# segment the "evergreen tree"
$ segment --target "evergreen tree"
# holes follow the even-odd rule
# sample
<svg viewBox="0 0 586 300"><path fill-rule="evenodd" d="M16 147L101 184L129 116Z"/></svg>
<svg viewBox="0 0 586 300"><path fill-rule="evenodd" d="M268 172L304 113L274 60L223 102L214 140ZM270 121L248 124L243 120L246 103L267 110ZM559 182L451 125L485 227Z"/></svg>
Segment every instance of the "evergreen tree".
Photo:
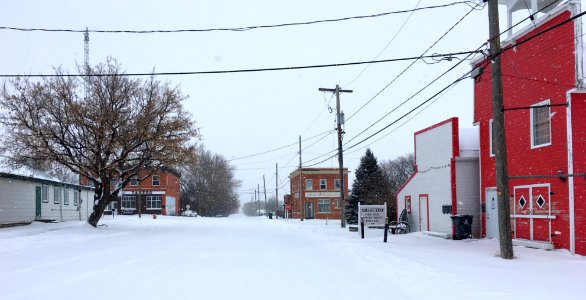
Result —
<svg viewBox="0 0 586 300"><path fill-rule="evenodd" d="M356 176L348 200L348 204L346 210L346 219L349 224L358 224L358 202L362 205L380 205L389 201L388 196L389 184L379 167L378 163L376 158L370 149L367 149L365 154L361 159L359 166L356 171Z"/></svg>

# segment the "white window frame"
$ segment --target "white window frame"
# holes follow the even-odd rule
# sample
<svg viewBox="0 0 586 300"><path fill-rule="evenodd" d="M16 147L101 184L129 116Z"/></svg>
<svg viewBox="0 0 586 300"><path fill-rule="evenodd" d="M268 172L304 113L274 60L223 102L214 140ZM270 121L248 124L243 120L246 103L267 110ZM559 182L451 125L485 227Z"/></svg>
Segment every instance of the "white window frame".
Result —
<svg viewBox="0 0 586 300"><path fill-rule="evenodd" d="M305 179L305 190L313 190L313 180L311 179Z"/></svg>
<svg viewBox="0 0 586 300"><path fill-rule="evenodd" d="M65 205L69 205L69 188L64 188L63 199L63 204Z"/></svg>
<svg viewBox="0 0 586 300"><path fill-rule="evenodd" d="M341 186L341 182L340 179L334 179L334 189L336 190L340 190Z"/></svg>
<svg viewBox="0 0 586 300"><path fill-rule="evenodd" d="M121 209L128 210L136 210L136 206L137 202L136 196L132 195L122 195L120 199L121 205ZM128 207L125 205L125 202L129 202L135 205L133 206L135 207Z"/></svg>
<svg viewBox="0 0 586 300"><path fill-rule="evenodd" d="M340 199L336 199L334 200L335 204L335 209L339 209L341 208L340 205Z"/></svg>
<svg viewBox="0 0 586 300"><path fill-rule="evenodd" d="M139 185L137 176L132 176L130 180L130 186L137 186Z"/></svg>
<svg viewBox="0 0 586 300"><path fill-rule="evenodd" d="M530 137L531 149L534 149L548 146L552 144L552 133L551 128L552 130L551 117L551 107L545 107L547 108L549 112L548 116L549 126L549 142L547 143L536 145L534 143L534 108L530 108ZM550 99L531 105L531 107L536 106L549 105L550 103Z"/></svg>
<svg viewBox="0 0 586 300"><path fill-rule="evenodd" d="M328 199L318 199L317 204L317 213L330 213L331 211L331 207L330 209L331 203L332 202ZM321 211L320 208L321 207L325 206L327 204L327 211ZM321 204L319 203L322 202ZM328 203L324 203L325 202L326 202Z"/></svg>
<svg viewBox="0 0 586 300"><path fill-rule="evenodd" d="M49 194L49 190L47 185L42 185L42 194L41 192L42 203L49 203L48 194Z"/></svg>
<svg viewBox="0 0 586 300"><path fill-rule="evenodd" d="M152 175L152 186L160 186L160 176L158 175ZM158 183L156 184L155 185L155 180Z"/></svg>
<svg viewBox="0 0 586 300"><path fill-rule="evenodd" d="M61 188L56 186L54 186L54 200L53 204L60 204L61 202Z"/></svg>
<svg viewBox="0 0 586 300"><path fill-rule="evenodd" d="M162 206L162 196L160 195L147 195L146 198L146 209L149 210L160 210ZM156 204L154 203L158 203L158 207L155 205L153 208L153 204Z"/></svg>
<svg viewBox="0 0 586 300"><path fill-rule="evenodd" d="M320 190L327 190L327 179L320 179ZM323 188L322 186L323 183Z"/></svg>
<svg viewBox="0 0 586 300"><path fill-rule="evenodd" d="M78 206L79 205L79 201L80 191L76 189L75 188L73 192L74 206Z"/></svg>
<svg viewBox="0 0 586 300"><path fill-rule="evenodd" d="M490 119L489 122L489 155L490 157L494 157L495 156L493 146L494 142L493 137L493 119Z"/></svg>

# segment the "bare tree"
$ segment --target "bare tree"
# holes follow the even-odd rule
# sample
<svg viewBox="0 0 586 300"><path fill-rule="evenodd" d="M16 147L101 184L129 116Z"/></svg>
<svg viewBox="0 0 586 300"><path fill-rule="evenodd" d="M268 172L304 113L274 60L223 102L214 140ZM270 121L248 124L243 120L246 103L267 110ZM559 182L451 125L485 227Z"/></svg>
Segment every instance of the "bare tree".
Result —
<svg viewBox="0 0 586 300"><path fill-rule="evenodd" d="M390 184L389 187L389 195L391 206L389 204L390 216L396 216L396 196L402 186L415 171L415 163L413 154L411 153L404 156L401 156L393 160L387 160L379 163L382 172Z"/></svg>
<svg viewBox="0 0 586 300"><path fill-rule="evenodd" d="M48 166L57 164L88 178L96 188L96 197L92 213L87 222L95 228L107 205L116 198L120 190L141 170L155 170L163 166L174 166L193 159L195 139L198 134L194 122L181 104L185 97L178 88L157 80L153 77L143 80L124 75L116 61L110 58L106 63L85 70L88 77L68 76L60 69L56 69L56 76L46 77L38 81L25 76L4 82L0 92L0 109L7 111L0 116L0 123L6 126L6 134L1 138L0 152L10 158L10 163L16 165ZM83 97L86 82L89 88L89 97Z"/></svg>
<svg viewBox="0 0 586 300"><path fill-rule="evenodd" d="M182 206L189 204L202 216L228 215L237 212L240 206L238 198L237 190L240 186L240 181L235 179L233 169L225 158L220 155L211 153L200 147L197 152L198 159L196 163L185 166L182 170L181 196Z"/></svg>

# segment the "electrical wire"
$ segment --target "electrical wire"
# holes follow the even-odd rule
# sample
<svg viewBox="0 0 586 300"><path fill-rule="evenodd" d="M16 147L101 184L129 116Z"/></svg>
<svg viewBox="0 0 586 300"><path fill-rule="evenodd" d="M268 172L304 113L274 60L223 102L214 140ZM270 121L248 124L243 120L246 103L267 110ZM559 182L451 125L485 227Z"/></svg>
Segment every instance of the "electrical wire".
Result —
<svg viewBox="0 0 586 300"><path fill-rule="evenodd" d="M194 29L157 30L92 30L58 29L36 28L25 28L4 26L0 26L0 30L10 30L26 32L32 32L36 31L43 32L86 33L100 33L117 34L121 33L128 34L144 34L161 33L212 32L222 31L241 32L259 29L275 28L282 27L317 24L362 19L381 17L396 14L411 13L423 10L443 8L463 4L469 5L474 1L459 1L440 5L436 5L407 10L392 11L375 14L319 20L300 22L295 22L267 25L258 25L238 27L224 27L216 28Z"/></svg>
<svg viewBox="0 0 586 300"><path fill-rule="evenodd" d="M459 24L478 7L481 5L484 7L483 2L479 2L469 11L453 25L441 36L429 47L416 59L414 60L393 79L365 103L356 111L349 116L345 121L349 121L358 113L375 99L398 79L408 70L419 60L423 58L428 58L424 55L428 52Z"/></svg>
<svg viewBox="0 0 586 300"><path fill-rule="evenodd" d="M339 67L378 63L401 62L401 61L418 60L422 58L422 56L416 57L408 57L380 60L339 63L298 66L280 67L257 68L245 69L222 70L200 71L170 72L131 73L120 73L115 76L133 77L144 76L171 76L194 75L224 74L237 73L267 72L268 71L284 71L322 68ZM56 74L28 74L24 75L12 74L0 74L0 78L11 78L22 77L26 78L45 77L105 77L112 76L112 74L99 73L79 74L65 74L60 73ZM426 58L465 55L470 54L472 51L460 51L462 52L457 52L442 54L436 54L424 56Z"/></svg>

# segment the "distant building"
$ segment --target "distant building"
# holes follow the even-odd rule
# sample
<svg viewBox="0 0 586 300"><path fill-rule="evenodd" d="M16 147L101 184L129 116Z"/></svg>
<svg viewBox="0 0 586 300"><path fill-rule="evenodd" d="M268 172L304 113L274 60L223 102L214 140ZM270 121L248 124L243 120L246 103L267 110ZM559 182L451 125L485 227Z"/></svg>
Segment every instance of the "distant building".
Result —
<svg viewBox="0 0 586 300"><path fill-rule="evenodd" d="M179 196L180 198L180 173L172 168L164 167L157 171L140 182L136 179L147 175L147 171L141 171L138 176L130 181L123 189L119 195L117 201L111 203L103 214L112 214L112 209L118 214L138 214L139 209L142 214L147 214L170 215L175 216L180 215ZM82 183L87 184L87 178L81 177ZM111 181L116 182L116 177Z"/></svg>
<svg viewBox="0 0 586 300"><path fill-rule="evenodd" d="M455 215L473 215L472 236L478 237L480 232L479 167L479 141L478 130L474 128L464 129L459 129L458 118L451 118L414 133L416 171L400 189L397 195L397 211L399 215L404 208L407 212L410 231L427 231L449 238L455 233L451 217Z"/></svg>
<svg viewBox="0 0 586 300"><path fill-rule="evenodd" d="M317 219L340 219L341 204L340 201L340 189L341 185L340 178L340 169L336 168L303 168L301 171L298 169L289 175L290 182L292 218ZM348 169L344 167L344 198L346 203L348 196Z"/></svg>
<svg viewBox="0 0 586 300"><path fill-rule="evenodd" d="M91 212L94 193L93 188L76 184L64 183L41 172L24 169L12 171L0 171L0 227L24 224L28 224L36 220L41 221L55 221L86 220Z"/></svg>

